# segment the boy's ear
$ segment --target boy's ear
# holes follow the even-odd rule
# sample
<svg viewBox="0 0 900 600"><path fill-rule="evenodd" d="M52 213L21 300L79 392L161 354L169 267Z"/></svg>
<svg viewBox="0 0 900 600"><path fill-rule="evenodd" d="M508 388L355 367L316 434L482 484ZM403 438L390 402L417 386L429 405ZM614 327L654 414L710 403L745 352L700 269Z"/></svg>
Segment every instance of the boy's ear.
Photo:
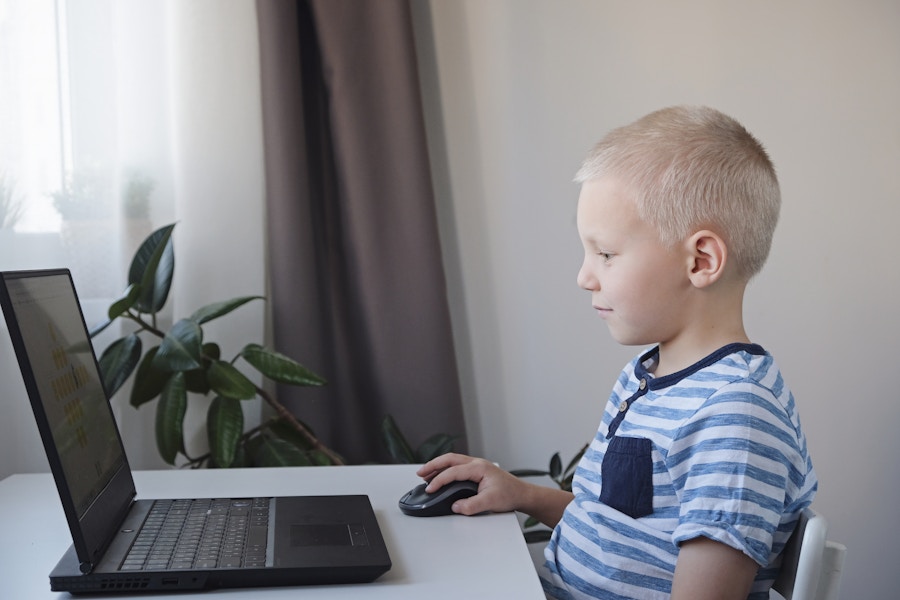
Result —
<svg viewBox="0 0 900 600"><path fill-rule="evenodd" d="M694 286L700 288L706 287L719 280L723 275L728 256L727 247L722 237L710 230L701 230L690 236L686 242L689 259L688 276Z"/></svg>

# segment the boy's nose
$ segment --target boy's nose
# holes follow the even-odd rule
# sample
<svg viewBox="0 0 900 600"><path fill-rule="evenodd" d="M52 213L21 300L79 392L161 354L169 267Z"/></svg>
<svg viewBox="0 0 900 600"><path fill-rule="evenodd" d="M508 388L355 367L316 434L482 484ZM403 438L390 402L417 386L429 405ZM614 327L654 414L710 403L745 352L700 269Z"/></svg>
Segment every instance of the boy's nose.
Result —
<svg viewBox="0 0 900 600"><path fill-rule="evenodd" d="M596 291L599 287L599 281L590 271L587 267L586 261L581 267L577 275L577 283L580 288L590 291Z"/></svg>

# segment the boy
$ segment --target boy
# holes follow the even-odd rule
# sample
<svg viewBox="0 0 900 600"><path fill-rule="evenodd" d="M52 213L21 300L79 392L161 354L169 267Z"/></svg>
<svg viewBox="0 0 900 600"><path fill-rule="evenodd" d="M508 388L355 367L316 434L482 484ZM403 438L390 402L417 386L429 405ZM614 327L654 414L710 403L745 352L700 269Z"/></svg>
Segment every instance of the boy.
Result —
<svg viewBox="0 0 900 600"><path fill-rule="evenodd" d="M554 598L629 598L724 599L767 598L783 548L802 509L811 503L817 484L792 396L771 356L749 339L743 327L742 304L746 284L765 262L778 216L781 197L774 168L761 144L736 121L710 108L677 107L660 110L608 134L589 154L575 180L582 184L576 219L585 254L577 284L591 293L592 305L619 344L653 346L627 365L616 382L596 436L579 465L571 493L525 482L481 459L452 454L432 460L419 470L433 492L453 479L479 482L478 494L453 505L458 514L521 510L554 528L541 578L546 594Z"/></svg>

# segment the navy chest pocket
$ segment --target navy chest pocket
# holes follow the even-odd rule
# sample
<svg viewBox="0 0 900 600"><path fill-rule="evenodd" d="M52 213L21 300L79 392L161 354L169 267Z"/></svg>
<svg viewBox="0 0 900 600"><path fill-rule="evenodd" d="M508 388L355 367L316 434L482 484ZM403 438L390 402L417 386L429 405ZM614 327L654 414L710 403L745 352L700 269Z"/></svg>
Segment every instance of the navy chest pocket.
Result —
<svg viewBox="0 0 900 600"><path fill-rule="evenodd" d="M610 441L602 462L602 486L599 501L633 518L646 516L653 513L653 470L651 453L652 445L649 439L614 436Z"/></svg>

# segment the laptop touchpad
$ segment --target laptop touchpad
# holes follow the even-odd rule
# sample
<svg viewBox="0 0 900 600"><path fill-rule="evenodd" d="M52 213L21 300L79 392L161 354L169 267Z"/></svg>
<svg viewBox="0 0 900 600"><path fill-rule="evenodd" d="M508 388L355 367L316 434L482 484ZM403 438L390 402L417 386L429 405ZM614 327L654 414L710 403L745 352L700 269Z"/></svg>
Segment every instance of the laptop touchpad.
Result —
<svg viewBox="0 0 900 600"><path fill-rule="evenodd" d="M333 546L368 545L364 527L360 524L292 524L290 528L290 544L294 547L321 546Z"/></svg>

